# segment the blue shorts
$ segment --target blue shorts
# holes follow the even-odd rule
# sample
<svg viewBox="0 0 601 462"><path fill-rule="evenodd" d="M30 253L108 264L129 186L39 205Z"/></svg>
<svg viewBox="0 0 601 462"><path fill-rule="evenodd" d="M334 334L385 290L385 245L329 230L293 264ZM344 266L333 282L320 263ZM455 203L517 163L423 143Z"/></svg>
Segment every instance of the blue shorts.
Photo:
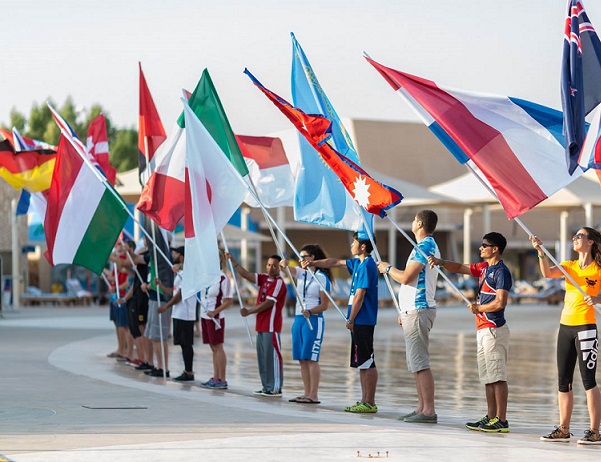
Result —
<svg viewBox="0 0 601 462"><path fill-rule="evenodd" d="M128 313L127 304L118 305L116 301L111 300L110 305L110 320L114 322L117 327L128 327Z"/></svg>
<svg viewBox="0 0 601 462"><path fill-rule="evenodd" d="M291 329L292 337L292 354L293 360L304 360L319 361L320 352L325 328L325 321L322 315L313 315L309 317L313 330L310 329L306 319L303 315L296 315Z"/></svg>

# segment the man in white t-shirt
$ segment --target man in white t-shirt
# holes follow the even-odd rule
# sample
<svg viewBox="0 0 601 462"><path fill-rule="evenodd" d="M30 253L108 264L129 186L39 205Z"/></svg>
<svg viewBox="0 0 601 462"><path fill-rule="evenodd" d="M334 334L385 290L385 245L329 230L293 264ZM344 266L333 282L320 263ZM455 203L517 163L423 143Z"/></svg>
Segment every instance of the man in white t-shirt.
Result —
<svg viewBox="0 0 601 462"><path fill-rule="evenodd" d="M421 423L438 423L434 403L434 381L430 366L429 343L429 334L436 316L436 308L435 295L438 272L428 264L427 257L431 256L439 258L440 252L433 236L438 220L436 213L430 210L421 210L416 215L411 225L419 250L413 249L408 259L404 270L397 269L385 262L378 263L378 270L382 273L388 274L397 282L402 284L398 296L401 313L398 324L403 328L406 346L406 358L409 371L414 374L418 398L418 405L414 411L398 419L406 422Z"/></svg>
<svg viewBox="0 0 601 462"><path fill-rule="evenodd" d="M173 297L165 304L158 308L158 312L162 313L172 306L173 334L174 345L178 345L181 347L184 364L184 372L171 380L181 382L194 381L193 362L194 352L193 348L194 340L194 325L196 321L196 299L194 295L182 301L181 289L184 267L184 246L171 249L174 266L177 271L174 279L173 292Z"/></svg>

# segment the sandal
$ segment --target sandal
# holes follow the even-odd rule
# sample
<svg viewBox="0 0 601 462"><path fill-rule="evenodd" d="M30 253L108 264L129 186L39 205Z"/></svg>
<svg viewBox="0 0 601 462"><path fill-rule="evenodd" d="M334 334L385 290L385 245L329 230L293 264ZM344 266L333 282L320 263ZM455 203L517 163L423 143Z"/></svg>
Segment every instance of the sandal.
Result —
<svg viewBox="0 0 601 462"><path fill-rule="evenodd" d="M291 399L287 400L290 402L299 403L297 402L301 402L303 401L299 401L304 399L306 398L302 396L298 396L298 397Z"/></svg>
<svg viewBox="0 0 601 462"><path fill-rule="evenodd" d="M310 404L320 404L320 401L314 400L308 397L304 397L296 400L297 403Z"/></svg>

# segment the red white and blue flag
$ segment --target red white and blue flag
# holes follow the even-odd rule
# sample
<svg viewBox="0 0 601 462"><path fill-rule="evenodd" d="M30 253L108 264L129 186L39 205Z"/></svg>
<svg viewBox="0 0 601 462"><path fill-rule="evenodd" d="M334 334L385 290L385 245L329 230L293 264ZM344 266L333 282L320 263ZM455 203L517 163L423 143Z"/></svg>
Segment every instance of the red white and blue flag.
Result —
<svg viewBox="0 0 601 462"><path fill-rule="evenodd" d="M579 155L585 138L586 130L585 116L589 114L601 101L601 42L587 15L581 0L569 0L564 32L563 55L561 77L561 93L563 113L563 128L566 141L566 154L570 173L574 172L578 164Z"/></svg>
<svg viewBox="0 0 601 462"><path fill-rule="evenodd" d="M353 199L361 206L370 213L384 217L387 210L397 205L403 198L402 194L392 188L375 181L369 174L354 162L334 149L328 142L331 137L331 121L323 116L306 114L263 86L246 68L245 73L251 80L276 106L292 123L318 153L325 162L337 175Z"/></svg>
<svg viewBox="0 0 601 462"><path fill-rule="evenodd" d="M414 109L430 129L441 141L461 164L470 162L478 167L495 191L509 219L519 216L567 185L582 174L582 168L577 168L571 176L566 166L561 112L524 100L502 96L479 94L441 88L434 82L386 67L366 57L384 78Z"/></svg>

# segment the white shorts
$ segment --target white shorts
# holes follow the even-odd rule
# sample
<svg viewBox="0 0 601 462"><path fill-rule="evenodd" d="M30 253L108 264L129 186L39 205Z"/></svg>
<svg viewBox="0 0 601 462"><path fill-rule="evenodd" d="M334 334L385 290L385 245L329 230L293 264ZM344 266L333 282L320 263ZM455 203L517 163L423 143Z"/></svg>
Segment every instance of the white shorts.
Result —
<svg viewBox="0 0 601 462"><path fill-rule="evenodd" d="M507 369L506 365L508 357L510 332L507 324L497 328L485 328L477 330L477 357L479 377L482 384L489 384L501 381L507 381Z"/></svg>

